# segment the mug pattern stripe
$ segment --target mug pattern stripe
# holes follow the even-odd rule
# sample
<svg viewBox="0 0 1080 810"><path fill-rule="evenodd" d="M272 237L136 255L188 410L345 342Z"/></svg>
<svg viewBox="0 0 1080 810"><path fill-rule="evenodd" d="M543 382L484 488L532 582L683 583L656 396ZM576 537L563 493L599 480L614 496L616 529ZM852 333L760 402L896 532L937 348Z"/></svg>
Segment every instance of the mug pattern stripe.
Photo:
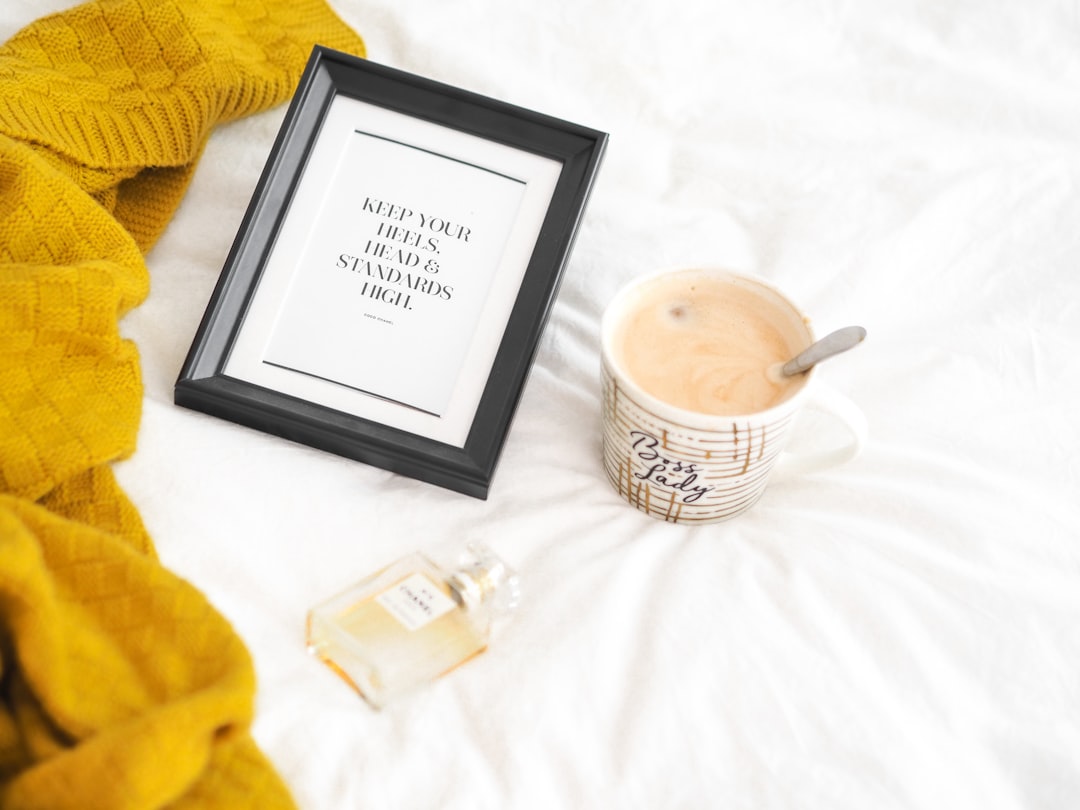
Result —
<svg viewBox="0 0 1080 810"><path fill-rule="evenodd" d="M764 423L755 415L752 424L738 417L717 420L717 427L710 430L679 424L644 407L619 385L605 364L603 371L603 459L608 478L616 490L632 505L658 518L681 523L715 521L742 512L760 498L795 417L795 408L774 408L774 417Z"/></svg>

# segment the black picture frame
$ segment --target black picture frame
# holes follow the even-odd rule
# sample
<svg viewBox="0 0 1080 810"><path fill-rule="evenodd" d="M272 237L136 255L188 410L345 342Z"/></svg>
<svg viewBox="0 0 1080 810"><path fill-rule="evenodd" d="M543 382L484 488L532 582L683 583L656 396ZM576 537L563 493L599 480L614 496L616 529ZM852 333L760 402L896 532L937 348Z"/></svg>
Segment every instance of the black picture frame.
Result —
<svg viewBox="0 0 1080 810"><path fill-rule="evenodd" d="M508 432L552 306L608 140L605 133L323 47L314 48L174 387L175 404L478 498L486 498ZM481 370L471 405L460 408L460 439L448 440L435 429L403 427L366 412L367 407L345 407L232 371L242 342L258 327L246 325L269 262L284 229L305 230L311 212L292 211L301 177L319 150L324 122L336 102L379 110L389 116L485 147L516 160L554 166L547 191L535 193L537 220L521 230L536 236L526 239L520 271L505 302L506 320L482 327L493 335L480 353L492 360L473 363Z"/></svg>

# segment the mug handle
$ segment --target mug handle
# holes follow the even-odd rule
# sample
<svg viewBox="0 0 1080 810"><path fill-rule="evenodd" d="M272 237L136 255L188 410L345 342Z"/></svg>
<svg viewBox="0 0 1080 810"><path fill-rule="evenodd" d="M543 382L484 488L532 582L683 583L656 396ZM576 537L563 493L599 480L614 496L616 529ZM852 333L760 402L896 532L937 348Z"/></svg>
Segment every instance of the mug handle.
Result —
<svg viewBox="0 0 1080 810"><path fill-rule="evenodd" d="M849 435L846 442L833 447L809 449L804 451L793 451L785 450L780 454L772 476L774 480L781 480L792 476L821 470L851 461L860 454L866 441L868 430L866 417L858 406L843 394L825 384L817 382L808 394L808 399L804 407L821 412L839 421L846 429Z"/></svg>

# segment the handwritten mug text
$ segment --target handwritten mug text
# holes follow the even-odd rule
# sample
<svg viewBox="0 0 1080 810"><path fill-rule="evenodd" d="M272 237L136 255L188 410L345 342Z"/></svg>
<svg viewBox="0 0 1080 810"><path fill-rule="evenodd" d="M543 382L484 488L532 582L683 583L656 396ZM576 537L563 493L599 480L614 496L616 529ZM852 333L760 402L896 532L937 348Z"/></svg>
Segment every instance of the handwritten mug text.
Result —
<svg viewBox="0 0 1080 810"><path fill-rule="evenodd" d="M681 492L683 503L693 503L715 487L697 484L699 467L692 463L677 459L667 458L658 451L662 444L657 438L643 431L635 430L630 432L632 447L638 459L648 467L645 471L633 473L635 477L643 481L649 481Z"/></svg>

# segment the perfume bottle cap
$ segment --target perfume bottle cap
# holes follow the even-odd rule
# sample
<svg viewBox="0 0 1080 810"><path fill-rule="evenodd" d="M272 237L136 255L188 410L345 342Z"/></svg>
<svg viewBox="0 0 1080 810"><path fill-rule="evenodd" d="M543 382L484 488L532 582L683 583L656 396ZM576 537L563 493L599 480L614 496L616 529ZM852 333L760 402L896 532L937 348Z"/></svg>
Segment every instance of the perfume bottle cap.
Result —
<svg viewBox="0 0 1080 810"><path fill-rule="evenodd" d="M520 575L484 543L470 543L464 549L458 561L458 567L453 576L464 598L477 608L481 606L494 618L509 614L518 606L521 596Z"/></svg>

